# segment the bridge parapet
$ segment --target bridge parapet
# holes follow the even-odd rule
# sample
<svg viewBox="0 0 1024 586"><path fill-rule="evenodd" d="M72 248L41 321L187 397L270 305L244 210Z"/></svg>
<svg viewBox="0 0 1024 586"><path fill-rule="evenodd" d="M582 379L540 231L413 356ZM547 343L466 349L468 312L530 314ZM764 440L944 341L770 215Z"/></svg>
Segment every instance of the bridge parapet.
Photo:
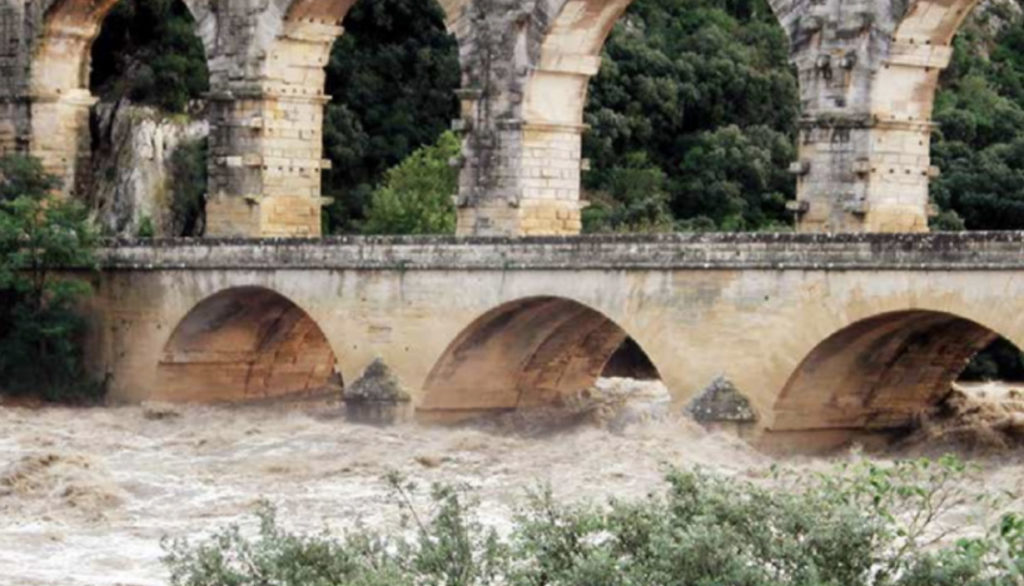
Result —
<svg viewBox="0 0 1024 586"><path fill-rule="evenodd" d="M109 270L200 270L234 269L497 270L649 269L768 270L1016 270L1024 269L1024 232L968 232L920 234L883 234L729 233L510 238L490 237L337 237L321 239L189 239L159 240L142 239L109 241L100 254L102 268Z"/></svg>

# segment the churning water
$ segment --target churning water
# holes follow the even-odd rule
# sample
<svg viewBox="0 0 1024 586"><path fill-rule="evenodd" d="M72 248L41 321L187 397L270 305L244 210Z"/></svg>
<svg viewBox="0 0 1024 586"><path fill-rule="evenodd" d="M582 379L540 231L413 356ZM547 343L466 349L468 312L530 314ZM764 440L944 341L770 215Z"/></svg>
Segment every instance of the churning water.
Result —
<svg viewBox="0 0 1024 586"><path fill-rule="evenodd" d="M276 505L287 528L315 531L325 527L338 531L361 521L374 525L395 523L400 515L381 477L395 469L423 487L433 482L461 483L471 487L481 500L480 514L485 522L503 525L528 488L549 483L558 498L603 500L610 496L639 497L660 487L663 465L700 466L728 475L765 479L774 460L726 434L708 433L682 417L634 425L617 434L587 425L546 436L505 435L470 428L430 428L413 425L379 428L350 424L328 409L223 408L138 406L89 409L0 409L0 559L0 583L15 585L144 585L165 583L166 573L160 561L162 536L197 538L233 522L252 523L251 513L262 498ZM1020 491L1024 480L1024 458L1017 449L980 461L984 470L970 488ZM785 461L791 467L825 469L833 464L825 459L799 458ZM1024 507L1019 499L1009 506Z"/></svg>

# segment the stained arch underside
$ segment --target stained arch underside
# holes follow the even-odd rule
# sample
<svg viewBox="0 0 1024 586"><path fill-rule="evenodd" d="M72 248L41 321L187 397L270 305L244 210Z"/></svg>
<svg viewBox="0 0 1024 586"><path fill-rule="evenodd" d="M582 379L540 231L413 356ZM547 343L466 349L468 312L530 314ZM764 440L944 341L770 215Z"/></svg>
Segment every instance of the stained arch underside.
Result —
<svg viewBox="0 0 1024 586"><path fill-rule="evenodd" d="M556 297L533 297L504 304L478 318L451 343L433 369L425 385L420 413L438 418L455 419L485 412L554 405L594 384L610 359L629 337L624 330L600 312L574 301Z"/></svg>
<svg viewBox="0 0 1024 586"><path fill-rule="evenodd" d="M177 327L165 347L159 367L154 398L161 400L206 402L247 401L323 393L337 387L339 381L333 376L336 359L324 334L307 313L286 298L272 291L256 287L241 287L220 292L204 300L189 312Z"/></svg>
<svg viewBox="0 0 1024 586"><path fill-rule="evenodd" d="M998 334L983 325L955 315L936 311L913 310L882 314L852 324L821 342L803 361L789 380L776 402L771 430L778 431L845 429L871 431L901 429L912 423L919 414L945 397L972 357L998 338Z"/></svg>

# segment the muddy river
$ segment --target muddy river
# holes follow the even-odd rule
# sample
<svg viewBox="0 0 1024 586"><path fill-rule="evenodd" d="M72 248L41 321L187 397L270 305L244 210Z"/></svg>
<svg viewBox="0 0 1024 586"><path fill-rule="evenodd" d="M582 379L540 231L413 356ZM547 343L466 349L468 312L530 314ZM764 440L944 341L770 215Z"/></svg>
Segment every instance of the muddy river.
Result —
<svg viewBox="0 0 1024 586"><path fill-rule="evenodd" d="M0 547L0 583L15 585L145 585L165 583L161 537L199 537L232 522L251 523L254 507L261 498L276 504L286 527L341 530L360 520L374 525L394 523L399 514L381 477L395 469L424 486L434 481L463 483L477 490L485 523L506 524L511 508L531 486L547 482L563 500L640 496L659 487L664 464L703 467L738 477L763 478L774 461L727 434L707 433L688 420L679 418L633 426L618 434L586 426L544 437L506 436L476 429L427 428L411 424L382 428L350 424L326 407L303 409L176 407L0 409ZM1019 491L1024 484L1024 456L1017 450L976 460L983 469L970 487ZM849 453L827 459L802 457L785 460L787 467L825 469ZM1010 506L1024 508L1019 496ZM963 515L945 522L963 523Z"/></svg>

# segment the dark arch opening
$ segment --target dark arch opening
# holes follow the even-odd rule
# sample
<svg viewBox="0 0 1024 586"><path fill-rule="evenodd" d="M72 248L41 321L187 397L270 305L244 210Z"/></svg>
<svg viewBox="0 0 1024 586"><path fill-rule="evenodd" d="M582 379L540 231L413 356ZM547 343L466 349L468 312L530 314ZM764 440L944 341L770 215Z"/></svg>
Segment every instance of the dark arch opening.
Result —
<svg viewBox="0 0 1024 586"><path fill-rule="evenodd" d="M608 360L601 373L601 377L606 378L614 377L641 380L659 380L660 376L657 369L643 350L633 338L629 336L616 350Z"/></svg>
<svg viewBox="0 0 1024 586"><path fill-rule="evenodd" d="M307 313L282 295L261 287L240 287L222 291L200 302L178 324L166 345L158 368L156 389L151 398L169 401L224 402L327 396L340 390L342 382L336 371L336 358L325 335Z"/></svg>
<svg viewBox="0 0 1024 586"><path fill-rule="evenodd" d="M999 337L987 347L974 356L960 376L960 381L968 382L989 381L1011 381L1015 382L1024 381L1024 354L1014 344L1003 337Z"/></svg>
<svg viewBox="0 0 1024 586"><path fill-rule="evenodd" d="M101 98L91 113L91 171L85 191L105 230L118 235L175 237L202 235L205 221L205 196L207 181L207 129L198 121L205 117L203 97L209 89L209 68L203 44L197 35L195 20L183 0L120 0L106 17L91 50L90 92ZM148 121L161 128L161 133L151 137L142 130ZM152 151L144 154L137 151L148 148Z"/></svg>
<svg viewBox="0 0 1024 586"><path fill-rule="evenodd" d="M997 333L983 325L949 313L923 310L909 310L882 314L856 322L835 333L816 346L793 373L775 404L772 431L802 431L841 430L875 432L900 431L912 426L920 414L946 397L973 357L1000 339Z"/></svg>
<svg viewBox="0 0 1024 586"><path fill-rule="evenodd" d="M196 24L189 10L182 0L120 0L106 17L91 50L90 91L104 102L114 102L122 98L137 104L151 105L172 113L186 112L190 101L199 99L209 88L209 74L204 47L195 32Z"/></svg>
<svg viewBox="0 0 1024 586"><path fill-rule="evenodd" d="M324 193L334 200L324 211L327 232L354 232L361 227L373 190L384 181L387 170L399 164L418 148L435 145L458 113L456 93L460 83L458 41L446 30L444 13L438 1L410 2L403 0L358 0L343 19L344 33L334 41L326 69L325 93L332 97L324 112L324 155L333 164L324 176ZM456 170L445 168L450 185L441 189L446 202L455 190ZM409 231L412 227L399 224L380 226L385 232Z"/></svg>
<svg viewBox="0 0 1024 586"><path fill-rule="evenodd" d="M485 413L555 405L591 387L606 370L610 358L626 345L623 353L643 352L624 330L603 314L578 302L563 298L543 296L512 301L486 313L467 326L448 347L433 368L424 387L424 400L419 412L431 419L458 420ZM653 371L654 378L661 378L645 355L636 361Z"/></svg>
<svg viewBox="0 0 1024 586"><path fill-rule="evenodd" d="M582 155L591 165L582 176L583 198L591 203L582 213L585 231L734 231L786 229L793 221L784 204L795 197L796 182L787 169L796 156L796 139L800 100L796 72L789 60L789 40L766 0L697 0L678 2L632 1L604 43L600 70L589 82L584 120L589 130L583 134Z"/></svg>

